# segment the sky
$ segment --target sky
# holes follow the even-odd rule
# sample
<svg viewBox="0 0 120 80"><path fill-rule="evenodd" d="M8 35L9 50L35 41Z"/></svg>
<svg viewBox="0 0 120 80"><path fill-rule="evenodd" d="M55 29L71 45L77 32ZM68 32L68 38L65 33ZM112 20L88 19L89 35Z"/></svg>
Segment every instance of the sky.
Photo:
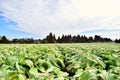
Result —
<svg viewBox="0 0 120 80"><path fill-rule="evenodd" d="M20 38L24 37L43 38L51 32L57 36L61 36L62 34L66 34L79 35L77 34L89 36L99 35L103 37L108 37L112 39L120 38L120 0L0 0L0 35L4 35L8 37L9 39L16 38Z"/></svg>

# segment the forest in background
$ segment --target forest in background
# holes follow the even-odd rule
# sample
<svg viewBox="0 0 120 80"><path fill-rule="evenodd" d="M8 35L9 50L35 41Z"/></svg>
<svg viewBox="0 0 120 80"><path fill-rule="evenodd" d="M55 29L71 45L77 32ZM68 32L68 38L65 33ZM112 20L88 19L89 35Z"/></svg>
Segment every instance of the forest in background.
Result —
<svg viewBox="0 0 120 80"><path fill-rule="evenodd" d="M33 43L86 43L101 42L113 42L120 43L120 39L116 39L113 41L112 39L105 37L107 38L104 38L98 35L93 36L95 37L89 36L91 37L87 37L84 35L76 35L72 36L71 34L69 35L63 35L60 37L56 38L55 35L56 34L49 33L49 35L47 35L44 39L40 39L28 38L15 38L11 40L7 39L7 37L5 36L1 36L0 39L0 43L21 43L19 44L30 43L28 44Z"/></svg>

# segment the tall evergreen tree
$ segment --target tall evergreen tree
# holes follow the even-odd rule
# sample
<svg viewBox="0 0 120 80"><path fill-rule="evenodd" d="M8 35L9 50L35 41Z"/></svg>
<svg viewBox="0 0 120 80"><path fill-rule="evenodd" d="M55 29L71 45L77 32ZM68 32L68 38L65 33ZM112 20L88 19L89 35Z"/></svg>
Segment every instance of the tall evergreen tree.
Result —
<svg viewBox="0 0 120 80"><path fill-rule="evenodd" d="M93 37L89 37L88 41L89 40L88 42L93 42L93 40L94 42Z"/></svg>
<svg viewBox="0 0 120 80"><path fill-rule="evenodd" d="M45 43L55 43L56 41L55 34L54 36L51 32L45 39L44 38L42 42Z"/></svg>
<svg viewBox="0 0 120 80"><path fill-rule="evenodd" d="M0 43L9 43L9 40L5 37L7 36L2 36L1 41L0 39Z"/></svg>

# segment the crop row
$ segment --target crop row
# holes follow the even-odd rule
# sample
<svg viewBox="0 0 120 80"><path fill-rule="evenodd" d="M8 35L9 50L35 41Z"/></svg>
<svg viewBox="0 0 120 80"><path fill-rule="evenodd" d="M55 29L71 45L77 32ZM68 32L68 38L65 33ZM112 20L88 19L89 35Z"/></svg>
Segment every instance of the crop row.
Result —
<svg viewBox="0 0 120 80"><path fill-rule="evenodd" d="M23 44L19 45L19 44L12 45L6 44L8 45L0 45L0 80L120 80L120 48L118 44L105 44L107 43L99 44L95 44L91 43L93 44L42 44L38 45L30 44Z"/></svg>

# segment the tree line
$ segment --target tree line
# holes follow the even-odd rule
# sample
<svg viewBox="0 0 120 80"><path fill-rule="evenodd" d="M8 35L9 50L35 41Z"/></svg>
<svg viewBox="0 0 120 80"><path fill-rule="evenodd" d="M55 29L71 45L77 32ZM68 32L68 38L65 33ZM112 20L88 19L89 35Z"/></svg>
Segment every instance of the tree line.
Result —
<svg viewBox="0 0 120 80"><path fill-rule="evenodd" d="M81 35L73 36L71 34L69 35L62 35L62 37L59 37L56 39L54 34L50 33L47 37L42 40L42 43L85 43L98 42L111 42L113 41L109 38L103 38L100 36L96 35L93 37L86 37L85 35L79 36Z"/></svg>
<svg viewBox="0 0 120 80"><path fill-rule="evenodd" d="M117 43L120 43L120 39L115 39L116 44Z"/></svg>
<svg viewBox="0 0 120 80"><path fill-rule="evenodd" d="M84 35L76 35L72 36L71 34L69 35L63 35L60 37L56 38L55 35L56 34L49 33L49 35L48 35L43 39L42 40L40 39L27 38L23 38L17 39L19 38L15 38L11 40L9 40L5 37L7 36L4 36L0 37L0 43L18 43L22 44L26 43L24 44L29 43L27 44L36 43L85 43L100 42L113 42L120 43L120 39L116 39L114 42L112 39L108 38L104 38L98 35L93 36L95 37L89 36L91 37L87 37Z"/></svg>

